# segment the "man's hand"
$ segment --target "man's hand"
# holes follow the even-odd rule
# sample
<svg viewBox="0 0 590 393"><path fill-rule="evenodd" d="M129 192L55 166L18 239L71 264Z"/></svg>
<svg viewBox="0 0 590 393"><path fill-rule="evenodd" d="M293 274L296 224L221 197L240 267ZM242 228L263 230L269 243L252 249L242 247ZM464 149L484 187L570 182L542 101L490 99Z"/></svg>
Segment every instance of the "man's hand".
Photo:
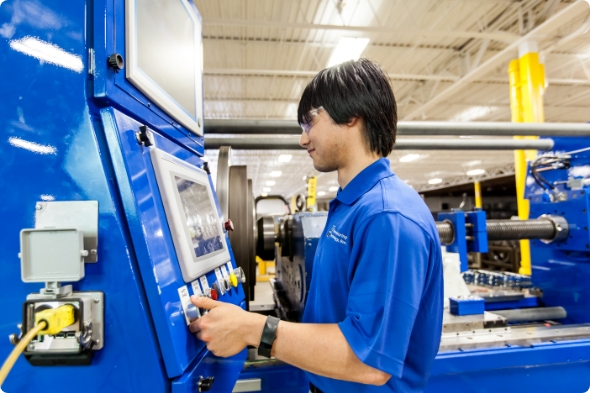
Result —
<svg viewBox="0 0 590 393"><path fill-rule="evenodd" d="M236 354L243 350L247 345L258 346L262 333L266 319L264 316L247 312L235 305L216 301L208 298L192 296L191 300L194 305L202 309L211 310L207 314L192 322L189 327L190 331L196 334L197 337L206 343L207 347L215 356L228 357Z"/></svg>

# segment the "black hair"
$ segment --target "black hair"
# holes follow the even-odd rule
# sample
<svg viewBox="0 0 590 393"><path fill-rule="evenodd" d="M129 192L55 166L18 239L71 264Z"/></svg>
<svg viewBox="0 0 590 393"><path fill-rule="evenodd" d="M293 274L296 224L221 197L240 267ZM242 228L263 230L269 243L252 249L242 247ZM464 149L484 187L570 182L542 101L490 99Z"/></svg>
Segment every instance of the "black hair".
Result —
<svg viewBox="0 0 590 393"><path fill-rule="evenodd" d="M312 119L309 111L320 106L324 108L336 124L341 125L346 124L354 118L362 118L364 122L365 139L371 151L387 157L394 148L397 126L397 111L396 104L392 89L387 77L378 64L368 59L362 58L356 61L352 60L320 71L305 88L298 107L298 124L311 123Z"/></svg>

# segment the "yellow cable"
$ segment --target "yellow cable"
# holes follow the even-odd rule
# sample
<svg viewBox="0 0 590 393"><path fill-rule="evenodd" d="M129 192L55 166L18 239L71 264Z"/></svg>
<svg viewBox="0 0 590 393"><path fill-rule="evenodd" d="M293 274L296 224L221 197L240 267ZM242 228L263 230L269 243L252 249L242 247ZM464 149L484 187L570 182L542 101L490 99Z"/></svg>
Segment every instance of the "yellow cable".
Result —
<svg viewBox="0 0 590 393"><path fill-rule="evenodd" d="M40 331L46 328L47 323L44 321L42 321L38 324L25 335L16 346L11 353L4 363L0 371L0 387L3 384L8 374L12 368L14 364L20 355L33 338L38 335Z"/></svg>

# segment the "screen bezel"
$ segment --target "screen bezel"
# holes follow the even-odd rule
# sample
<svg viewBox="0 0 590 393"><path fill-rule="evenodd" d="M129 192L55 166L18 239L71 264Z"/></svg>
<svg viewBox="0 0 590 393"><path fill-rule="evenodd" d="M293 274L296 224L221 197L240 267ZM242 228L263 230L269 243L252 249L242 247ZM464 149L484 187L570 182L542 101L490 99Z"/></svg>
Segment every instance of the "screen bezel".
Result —
<svg viewBox="0 0 590 393"><path fill-rule="evenodd" d="M189 283L202 275L231 260L225 233L222 228L222 221L216 205L209 178L206 172L157 148L151 148L150 155L169 227L184 281ZM192 246L192 240L186 224L186 217L182 208L180 197L174 176L205 186L207 190L208 199L219 223L219 233L223 249L212 253L197 257Z"/></svg>
<svg viewBox="0 0 590 393"><path fill-rule="evenodd" d="M139 67L137 48L137 29L136 0L126 0L126 35L126 78L150 99L171 116L198 136L203 136L203 96L202 73L203 58L202 37L202 23L199 15L194 12L193 7L187 2L179 0L187 12L195 27L194 31L195 53L199 57L195 59L195 107L196 118L189 113L159 85Z"/></svg>

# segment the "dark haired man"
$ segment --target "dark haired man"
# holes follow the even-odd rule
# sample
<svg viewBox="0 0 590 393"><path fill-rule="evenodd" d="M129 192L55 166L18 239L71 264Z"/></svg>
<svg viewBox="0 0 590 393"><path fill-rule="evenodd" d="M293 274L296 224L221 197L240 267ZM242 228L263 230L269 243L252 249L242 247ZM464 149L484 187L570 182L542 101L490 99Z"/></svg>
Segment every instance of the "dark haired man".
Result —
<svg viewBox="0 0 590 393"><path fill-rule="evenodd" d="M322 172L337 171L340 190L330 206L326 227L318 244L314 262L314 270L302 323L294 324L244 312L235 306L217 303L207 299L192 299L197 306L212 309L206 316L192 323L191 327L216 355L227 356L237 353L247 345L266 347L273 356L307 371L314 391L333 392L419 392L425 389L431 364L439 347L443 306L442 265L438 234L431 215L418 194L392 173L387 158L394 146L397 118L395 101L388 79L378 65L366 58L322 70L306 87L298 107L298 119L303 129L300 143L308 152L316 169Z"/></svg>

